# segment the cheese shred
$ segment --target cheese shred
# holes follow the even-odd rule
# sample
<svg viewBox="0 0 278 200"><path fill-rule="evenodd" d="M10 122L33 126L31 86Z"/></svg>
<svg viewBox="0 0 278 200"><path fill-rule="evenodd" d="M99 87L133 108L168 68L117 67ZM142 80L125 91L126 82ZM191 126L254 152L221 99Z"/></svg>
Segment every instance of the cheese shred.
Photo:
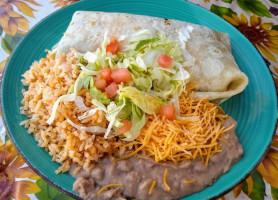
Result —
<svg viewBox="0 0 278 200"><path fill-rule="evenodd" d="M106 190L111 187L120 187L123 185L121 184L109 184L104 186L98 191L97 195L99 195Z"/></svg>
<svg viewBox="0 0 278 200"><path fill-rule="evenodd" d="M197 180L185 180L184 183L189 184L195 182Z"/></svg>
<svg viewBox="0 0 278 200"><path fill-rule="evenodd" d="M220 106L205 99L194 97L194 92L184 92L179 96L180 106L180 117L173 120L169 120L159 115L147 115L147 120L145 126L141 129L141 133L136 139L133 146L135 150L130 154L118 160L125 159L134 155L141 151L145 151L149 157L153 157L156 162L163 161L170 161L176 164L178 164L185 160L201 157L202 161L207 165L210 157L216 153L221 151L220 149L222 144L228 142L221 138L225 133L234 127L234 124L228 127L224 127L225 120L229 118L224 112ZM182 120L184 119L195 119L193 120Z"/></svg>
<svg viewBox="0 0 278 200"><path fill-rule="evenodd" d="M152 184L149 190L149 195L151 195L152 194L157 182L157 181L154 180L152 183Z"/></svg>
<svg viewBox="0 0 278 200"><path fill-rule="evenodd" d="M168 191L172 190L171 189L167 183L167 179L168 169L166 168L164 172L163 178L163 182L166 190Z"/></svg>

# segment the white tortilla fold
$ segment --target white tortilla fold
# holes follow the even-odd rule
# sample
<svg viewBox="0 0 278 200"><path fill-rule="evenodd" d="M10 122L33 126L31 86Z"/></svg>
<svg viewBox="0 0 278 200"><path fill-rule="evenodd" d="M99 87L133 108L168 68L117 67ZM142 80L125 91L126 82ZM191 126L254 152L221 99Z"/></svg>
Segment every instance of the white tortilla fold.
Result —
<svg viewBox="0 0 278 200"><path fill-rule="evenodd" d="M82 53L89 51L94 51L100 47L105 33L107 32L108 36L115 36L119 38L124 35L129 36L143 29L148 29L155 35L163 33L168 38L178 43L184 43L186 49L183 56L187 64L186 68L191 76L190 81L197 85L195 89L195 96L202 97L219 102L221 102L243 91L248 83L248 78L238 67L231 52L230 40L228 34L215 31L204 26L197 25L182 21L174 20L169 20L161 18L146 16L121 13L89 12L91 11L78 11L74 14L70 24L59 43L55 46L53 50L57 55L69 52L72 47ZM187 36L188 40L181 40L182 36ZM193 27L193 32L187 31ZM190 33L189 38L187 33Z"/></svg>

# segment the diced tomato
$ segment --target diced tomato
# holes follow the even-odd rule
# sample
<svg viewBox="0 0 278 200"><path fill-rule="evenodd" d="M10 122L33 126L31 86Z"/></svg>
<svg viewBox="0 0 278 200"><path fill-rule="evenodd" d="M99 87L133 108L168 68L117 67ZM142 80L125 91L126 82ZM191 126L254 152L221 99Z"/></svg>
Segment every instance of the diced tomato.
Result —
<svg viewBox="0 0 278 200"><path fill-rule="evenodd" d="M106 81L106 84L109 85L114 82L113 81L112 78L110 81Z"/></svg>
<svg viewBox="0 0 278 200"><path fill-rule="evenodd" d="M110 43L113 42L118 42L118 41L117 37L113 36L111 36L110 39Z"/></svg>
<svg viewBox="0 0 278 200"><path fill-rule="evenodd" d="M112 70L112 72L111 76L114 82L115 81L117 83L125 82L128 83L132 80L131 79L129 71L125 68L120 68Z"/></svg>
<svg viewBox="0 0 278 200"><path fill-rule="evenodd" d="M158 57L157 61L160 66L164 68L169 68L171 67L173 62L173 58L170 57L165 55L166 54L162 54Z"/></svg>
<svg viewBox="0 0 278 200"><path fill-rule="evenodd" d="M108 67L104 67L104 68L100 70L100 75L103 79L107 81L111 81L112 80L111 75L112 72L111 71Z"/></svg>
<svg viewBox="0 0 278 200"><path fill-rule="evenodd" d="M97 79L97 81L96 79L94 83L97 89L101 90L105 89L106 85L106 81L103 79Z"/></svg>
<svg viewBox="0 0 278 200"><path fill-rule="evenodd" d="M132 126L132 125L131 121L127 120L123 120L125 121L122 121L123 125L123 127L122 125L119 129L118 127L117 134L118 135L120 135L130 130Z"/></svg>
<svg viewBox="0 0 278 200"><path fill-rule="evenodd" d="M116 96L117 94L117 90L119 89L118 85L114 82L113 82L105 88L105 92L106 92L109 98L112 98Z"/></svg>
<svg viewBox="0 0 278 200"><path fill-rule="evenodd" d="M101 75L99 73L95 78L94 76L94 81L102 79Z"/></svg>
<svg viewBox="0 0 278 200"><path fill-rule="evenodd" d="M111 38L110 36L110 42L106 47L106 53L108 52L112 52L110 53L115 54L117 51L119 47L119 43L116 37L112 36Z"/></svg>
<svg viewBox="0 0 278 200"><path fill-rule="evenodd" d="M161 106L161 115L166 117L167 119L172 120L174 119L175 110L175 106L173 105L165 105Z"/></svg>

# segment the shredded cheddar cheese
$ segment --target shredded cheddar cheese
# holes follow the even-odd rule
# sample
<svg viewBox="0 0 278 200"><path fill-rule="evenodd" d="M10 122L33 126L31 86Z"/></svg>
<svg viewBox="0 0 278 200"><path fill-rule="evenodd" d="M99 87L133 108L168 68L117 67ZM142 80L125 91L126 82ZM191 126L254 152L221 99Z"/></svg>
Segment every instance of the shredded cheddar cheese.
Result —
<svg viewBox="0 0 278 200"><path fill-rule="evenodd" d="M106 185L101 188L98 192L97 195L99 195L106 190L111 187L120 187L123 185L121 184L108 184L110 185Z"/></svg>
<svg viewBox="0 0 278 200"><path fill-rule="evenodd" d="M219 140L223 142L229 146L230 146L230 143L224 139L222 138L218 138Z"/></svg>
<svg viewBox="0 0 278 200"><path fill-rule="evenodd" d="M144 146L148 144L149 140L151 137L152 131L154 130L155 126L155 124L151 124L148 128L148 129L147 133L143 139L143 143L138 149L137 146L138 142L135 142L131 143L135 146L135 150L131 153L125 156L118 159L113 160L115 161L115 162L126 159L132 156L137 154L140 151L144 149L142 148L146 147ZM121 150L120 148L119 152ZM145 126L146 128L146 125Z"/></svg>
<svg viewBox="0 0 278 200"><path fill-rule="evenodd" d="M185 180L184 183L189 184L195 182L197 180Z"/></svg>
<svg viewBox="0 0 278 200"><path fill-rule="evenodd" d="M167 183L167 179L168 169L166 168L164 172L163 178L163 182L166 190L168 191L172 190L171 189Z"/></svg>
<svg viewBox="0 0 278 200"><path fill-rule="evenodd" d="M189 93L182 93L179 99L180 101L180 105L181 119L169 120L159 115L148 115L146 124L142 129L140 134L132 144L135 150L130 154L117 160L122 160L137 154L140 151L145 151L148 156L154 157L156 162L163 161L171 161L176 164L180 163L184 160L198 158L196 157L201 157L203 162L207 165L210 157L214 154L221 151L219 141L229 144L222 137L227 131L233 128L233 126L226 128L221 125L230 117L226 115L220 106L205 99L198 98L194 98L194 92ZM190 119L188 120L182 120L184 119Z"/></svg>
<svg viewBox="0 0 278 200"><path fill-rule="evenodd" d="M149 191L149 195L151 195L152 194L157 182L154 180L152 183L152 184Z"/></svg>

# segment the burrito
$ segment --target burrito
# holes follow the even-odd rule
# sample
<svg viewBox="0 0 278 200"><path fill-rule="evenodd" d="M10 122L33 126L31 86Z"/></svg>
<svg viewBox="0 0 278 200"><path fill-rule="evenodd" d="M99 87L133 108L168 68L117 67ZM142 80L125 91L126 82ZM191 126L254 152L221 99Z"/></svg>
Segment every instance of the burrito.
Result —
<svg viewBox="0 0 278 200"><path fill-rule="evenodd" d="M101 44L105 32L110 36L114 36L125 42L125 38L138 32L147 29L154 35L163 34L169 39L181 44L184 60L186 61L184 67L190 74L190 80L195 86L195 96L205 98L220 103L229 98L243 91L248 83L248 78L238 67L231 52L230 40L228 34L223 33L216 31L204 26L197 25L182 21L147 16L119 13L91 12L89 11L77 11L73 16L72 20L64 35L59 42L53 49L57 56L63 53L68 53L72 47L82 53L89 51L95 51Z"/></svg>

